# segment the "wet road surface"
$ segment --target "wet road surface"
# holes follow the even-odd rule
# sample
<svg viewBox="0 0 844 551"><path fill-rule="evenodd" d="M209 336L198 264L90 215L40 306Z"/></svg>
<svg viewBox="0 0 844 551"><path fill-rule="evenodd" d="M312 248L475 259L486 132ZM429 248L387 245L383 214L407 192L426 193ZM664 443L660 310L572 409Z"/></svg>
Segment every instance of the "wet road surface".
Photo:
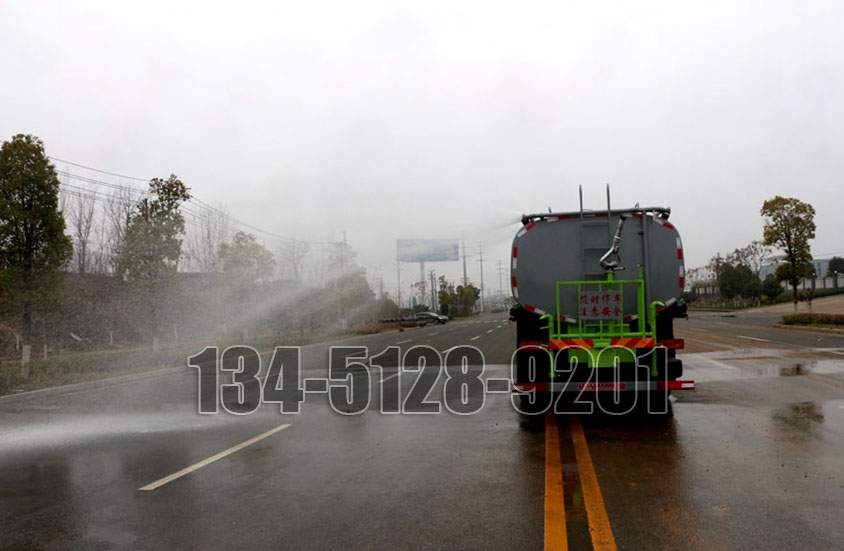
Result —
<svg viewBox="0 0 844 551"><path fill-rule="evenodd" d="M373 390L369 409L359 415L342 415L329 407L327 394L308 393L299 415L281 415L277 404L265 404L253 415L197 414L197 369L184 368L99 385L0 399L0 549L231 549L590 549L648 549L841 548L844 534L844 337L772 329L766 320L693 313L691 321L678 321L678 336L687 339L684 377L697 380L697 391L674 393L671 415L615 417L603 414L525 417L514 411L508 394L470 385L467 398L481 410L473 415L456 415L445 408L444 379L429 362L418 382L433 384L427 401L440 404L441 414L381 414L378 406L412 394L417 377L396 377L395 362L385 361L385 368L353 371L353 380L369 380ZM352 339L343 344L369 347L371 356L390 346L428 345L441 352L466 343L477 347L486 358L485 380L507 377L515 330L501 314L435 326ZM302 349L302 378L325 377L328 345L313 345ZM446 392L455 404L461 389L451 386Z"/></svg>

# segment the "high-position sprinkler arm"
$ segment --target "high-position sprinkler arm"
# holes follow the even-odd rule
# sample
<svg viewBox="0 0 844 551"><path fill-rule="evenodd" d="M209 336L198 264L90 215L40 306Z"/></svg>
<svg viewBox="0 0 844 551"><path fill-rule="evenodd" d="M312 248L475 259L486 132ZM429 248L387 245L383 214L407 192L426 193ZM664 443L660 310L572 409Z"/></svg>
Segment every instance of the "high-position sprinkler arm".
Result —
<svg viewBox="0 0 844 551"><path fill-rule="evenodd" d="M625 269L620 264L621 260L619 254L619 250L623 228L627 215L622 214L620 217L616 232L613 238L611 248L600 258L600 263L601 267L609 272ZM614 255L616 260L609 260L609 258Z"/></svg>

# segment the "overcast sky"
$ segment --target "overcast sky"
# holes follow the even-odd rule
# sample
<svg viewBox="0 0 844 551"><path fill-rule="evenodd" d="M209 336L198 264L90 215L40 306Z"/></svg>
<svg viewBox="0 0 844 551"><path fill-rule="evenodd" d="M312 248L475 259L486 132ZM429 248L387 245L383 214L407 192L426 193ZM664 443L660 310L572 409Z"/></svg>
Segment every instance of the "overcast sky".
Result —
<svg viewBox="0 0 844 551"><path fill-rule="evenodd" d="M844 161L844 3L837 1L784 2L566 2L326 2L22 1L0 0L0 139L28 132L43 138L49 155L108 170L147 178L177 173L204 202L225 204L232 215L280 234L315 240L339 239L344 230L366 266L393 284L396 237L464 237L471 248L481 241L487 251L486 286L498 289L497 260L505 260L520 212L577 209L577 185L583 185L587 206L602 207L606 182L611 184L615 206L670 205L691 267L761 237L760 204L776 194L799 197L817 208L815 256L844 252L844 192L840 183ZM461 267L451 263L429 266L456 278ZM471 258L470 277L478 280L477 258ZM409 265L402 274L409 279L417 271Z"/></svg>

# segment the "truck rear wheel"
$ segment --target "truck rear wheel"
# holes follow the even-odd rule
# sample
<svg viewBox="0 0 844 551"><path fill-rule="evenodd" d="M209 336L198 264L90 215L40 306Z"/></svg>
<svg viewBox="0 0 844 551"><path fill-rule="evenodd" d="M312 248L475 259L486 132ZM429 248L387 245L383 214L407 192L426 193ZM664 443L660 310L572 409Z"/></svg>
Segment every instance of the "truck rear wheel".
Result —
<svg viewBox="0 0 844 551"><path fill-rule="evenodd" d="M667 363L667 380L676 380L682 378L683 374L683 366L681 360L677 358L668 358Z"/></svg>
<svg viewBox="0 0 844 551"><path fill-rule="evenodd" d="M640 403L638 404L641 411L650 415L672 415L671 403L667 400L670 395L670 390L654 390L650 391L641 392L639 397Z"/></svg>
<svg viewBox="0 0 844 551"><path fill-rule="evenodd" d="M537 347L533 349L518 348L515 358L515 383L541 384L550 382L551 361L547 350ZM520 394L519 399L519 409L523 414L534 415L545 411L551 402L552 396L551 392L534 391L534 394ZM530 398L534 399L532 404Z"/></svg>
<svg viewBox="0 0 844 551"><path fill-rule="evenodd" d="M543 392L541 393L536 393L533 404L531 401L532 396L528 394L522 394L519 396L521 413L528 415L536 415L542 413L548 408L551 397L550 393Z"/></svg>

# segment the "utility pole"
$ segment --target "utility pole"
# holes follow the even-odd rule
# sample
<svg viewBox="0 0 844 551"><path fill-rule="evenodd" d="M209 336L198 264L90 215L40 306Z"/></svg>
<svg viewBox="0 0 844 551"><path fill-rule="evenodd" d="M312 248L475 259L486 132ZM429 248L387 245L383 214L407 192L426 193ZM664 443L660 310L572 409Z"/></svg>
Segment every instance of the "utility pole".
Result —
<svg viewBox="0 0 844 551"><path fill-rule="evenodd" d="M401 296L401 262L397 260L396 262L397 272L397 299L400 311L402 307Z"/></svg>
<svg viewBox="0 0 844 551"><path fill-rule="evenodd" d="M499 288L499 303L500 301L499 307L503 306L504 299L503 284L503 263L500 259L498 262Z"/></svg>
<svg viewBox="0 0 844 551"><path fill-rule="evenodd" d="M480 270L480 287L481 309L482 314L485 310L484 286L483 275L483 254L482 243L479 243L478 248L479 246L478 254L479 258Z"/></svg>
<svg viewBox="0 0 844 551"><path fill-rule="evenodd" d="M419 299L420 297L419 305L422 305L426 299L426 287L425 266L424 262L419 262L420 272L420 294Z"/></svg>
<svg viewBox="0 0 844 551"><path fill-rule="evenodd" d="M716 287L715 294L720 294L720 285L721 263L722 263L721 259L720 252L718 252L715 259L715 281Z"/></svg>
<svg viewBox="0 0 844 551"><path fill-rule="evenodd" d="M436 294L435 275L435 271L432 269L428 271L431 283L431 307L432 311L437 312L436 301Z"/></svg>
<svg viewBox="0 0 844 551"><path fill-rule="evenodd" d="M467 258L466 253L465 241L464 240L462 244L463 250L463 285L465 288L468 284L467 272L466 259Z"/></svg>

